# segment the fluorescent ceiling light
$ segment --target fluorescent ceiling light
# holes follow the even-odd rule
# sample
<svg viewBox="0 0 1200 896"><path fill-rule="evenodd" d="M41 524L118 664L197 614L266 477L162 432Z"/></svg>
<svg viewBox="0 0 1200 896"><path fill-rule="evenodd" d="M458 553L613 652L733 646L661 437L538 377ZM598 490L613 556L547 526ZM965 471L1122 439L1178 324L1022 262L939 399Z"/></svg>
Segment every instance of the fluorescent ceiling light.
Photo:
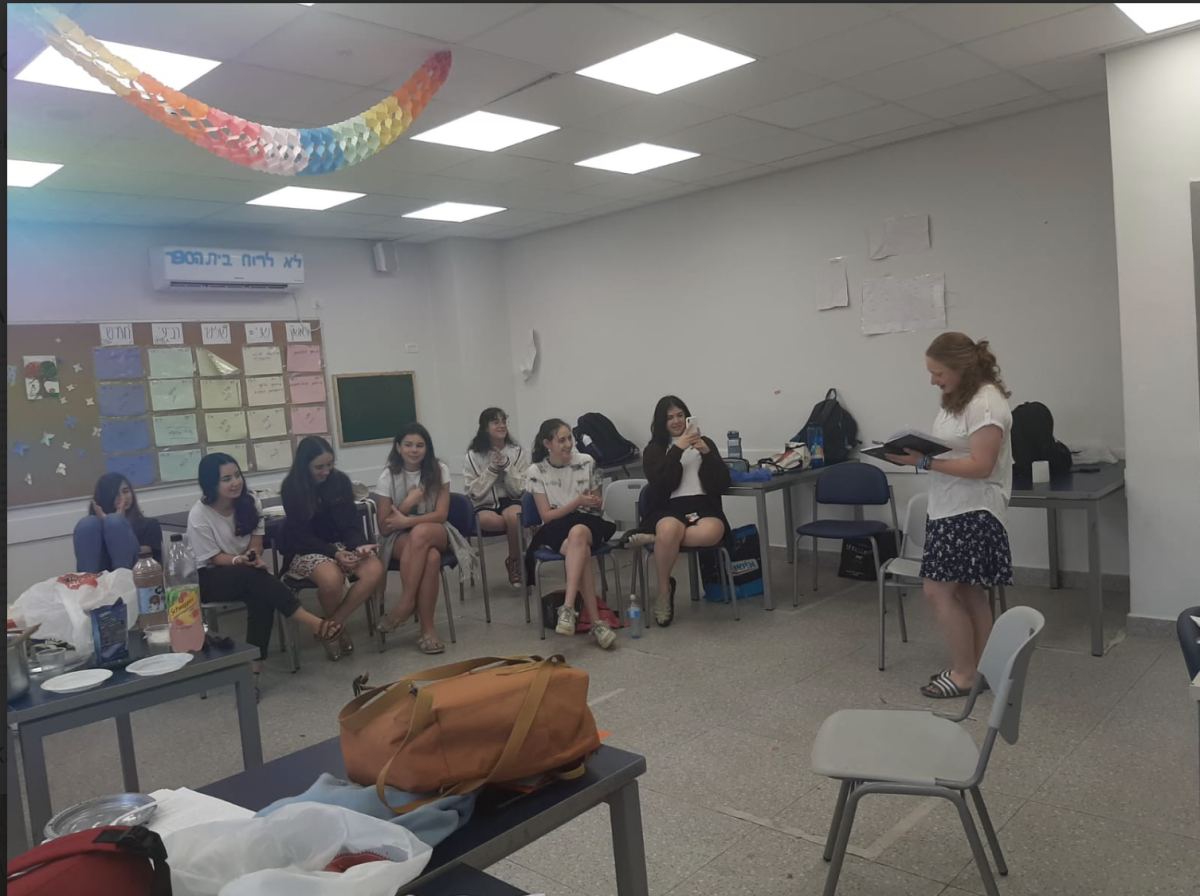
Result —
<svg viewBox="0 0 1200 896"><path fill-rule="evenodd" d="M461 223L507 210L503 207L497 207L464 203L450 202L443 203L402 215L406 218L441 221Z"/></svg>
<svg viewBox="0 0 1200 896"><path fill-rule="evenodd" d="M1116 3L1119 9L1146 33L1152 33L1195 22L1200 21L1200 4L1194 3Z"/></svg>
<svg viewBox="0 0 1200 896"><path fill-rule="evenodd" d="M365 196L361 193L289 186L249 201L245 204L307 210L325 210Z"/></svg>
<svg viewBox="0 0 1200 896"><path fill-rule="evenodd" d="M107 41L100 41L109 51L159 80L164 85L175 90L181 90L219 65L218 61ZM46 48L16 76L17 80L100 93L114 93L109 88L52 48Z"/></svg>
<svg viewBox="0 0 1200 896"><path fill-rule="evenodd" d="M7 187L32 187L63 167L62 164L7 159Z"/></svg>
<svg viewBox="0 0 1200 896"><path fill-rule="evenodd" d="M612 83L656 95L664 93L755 61L752 57L731 51L681 34L675 33L577 72L579 75Z"/></svg>
<svg viewBox="0 0 1200 896"><path fill-rule="evenodd" d="M559 129L559 127L493 113L477 111L412 137L413 140L447 145L489 152L493 152L534 138Z"/></svg>
<svg viewBox="0 0 1200 896"><path fill-rule="evenodd" d="M644 143L642 143L577 162L574 165L629 174L635 174L676 163L685 160L698 157L699 153Z"/></svg>

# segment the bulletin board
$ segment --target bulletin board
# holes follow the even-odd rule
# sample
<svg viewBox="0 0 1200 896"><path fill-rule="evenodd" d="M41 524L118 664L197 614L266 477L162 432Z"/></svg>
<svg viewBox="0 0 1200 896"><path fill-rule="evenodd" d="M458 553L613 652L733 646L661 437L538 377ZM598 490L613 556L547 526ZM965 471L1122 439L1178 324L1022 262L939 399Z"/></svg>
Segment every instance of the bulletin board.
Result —
<svg viewBox="0 0 1200 896"><path fill-rule="evenodd" d="M390 443L403 426L419 420L415 375L413 371L359 374L339 374L332 377L335 396L339 445L344 446Z"/></svg>
<svg viewBox="0 0 1200 896"><path fill-rule="evenodd" d="M309 321L231 322L14 324L7 327L8 507L90 497L97 477L107 472L122 472L137 488L195 482L200 457L213 452L229 453L250 473L289 469L296 443L306 435L330 433L323 351L319 324Z"/></svg>

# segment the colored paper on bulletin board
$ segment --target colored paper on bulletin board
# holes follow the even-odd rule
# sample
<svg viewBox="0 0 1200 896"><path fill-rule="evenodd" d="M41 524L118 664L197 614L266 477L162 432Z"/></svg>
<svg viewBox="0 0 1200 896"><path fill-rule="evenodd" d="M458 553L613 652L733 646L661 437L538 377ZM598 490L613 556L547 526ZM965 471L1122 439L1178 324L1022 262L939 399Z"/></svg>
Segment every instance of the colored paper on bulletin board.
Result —
<svg viewBox="0 0 1200 896"><path fill-rule="evenodd" d="M289 344L287 355L287 368L289 372L321 372L322 366L321 345L308 343L306 344Z"/></svg>
<svg viewBox="0 0 1200 896"><path fill-rule="evenodd" d="M285 403L285 390L282 376L264 376L246 378L247 402L250 406L281 405Z"/></svg>
<svg viewBox="0 0 1200 896"><path fill-rule="evenodd" d="M289 468L292 463L292 448L290 440L254 443L255 465L258 471L272 470Z"/></svg>
<svg viewBox="0 0 1200 896"><path fill-rule="evenodd" d="M101 424L101 432L102 448L105 453L113 453L145 450L151 448L149 427L145 418L129 420L103 420Z"/></svg>
<svg viewBox="0 0 1200 896"><path fill-rule="evenodd" d="M185 410L196 408L195 388L193 379L165 379L157 380L153 379L148 381L152 409L156 411Z"/></svg>
<svg viewBox="0 0 1200 896"><path fill-rule="evenodd" d="M150 376L154 378L189 378L195 376L195 368L191 347L180 347L178 348L152 348L147 351L149 360Z"/></svg>
<svg viewBox="0 0 1200 896"><path fill-rule="evenodd" d="M257 376L279 374L283 371L280 347L273 345L250 345L242 347L244 372L248 376Z"/></svg>
<svg viewBox="0 0 1200 896"><path fill-rule="evenodd" d="M226 377L236 375L240 372L239 368L211 350L204 348L197 348L197 368L201 377Z"/></svg>
<svg viewBox="0 0 1200 896"><path fill-rule="evenodd" d="M221 453L231 456L238 462L239 466L242 470L249 470L249 464L247 448L245 443L230 443L210 446L206 454Z"/></svg>
<svg viewBox="0 0 1200 896"><path fill-rule="evenodd" d="M288 435L287 424L284 410L281 406L277 408L254 409L247 412L249 435L250 439L276 438Z"/></svg>
<svg viewBox="0 0 1200 896"><path fill-rule="evenodd" d="M242 398L241 381L236 379L227 380L223 379L203 379L200 381L201 387L201 405L206 409L237 408L242 406Z"/></svg>
<svg viewBox="0 0 1200 896"><path fill-rule="evenodd" d="M94 349L94 362L95 380L118 380L139 379L145 375L142 360L141 350L135 347L107 347Z"/></svg>
<svg viewBox="0 0 1200 896"><path fill-rule="evenodd" d="M151 454L132 454L119 456L110 456L106 458L106 471L110 473L119 473L125 476L134 487L152 485L155 480L154 462Z"/></svg>
<svg viewBox="0 0 1200 896"><path fill-rule="evenodd" d="M142 383L99 384L97 389L99 413L103 417L118 417L139 416L148 412L145 389Z"/></svg>
<svg viewBox="0 0 1200 896"><path fill-rule="evenodd" d="M197 419L195 414L157 416L153 418L153 424L156 447L166 447L199 443Z"/></svg>
<svg viewBox="0 0 1200 896"><path fill-rule="evenodd" d="M289 387L292 404L306 404L326 402L326 389L323 376L307 374L289 374Z"/></svg>
<svg viewBox="0 0 1200 896"><path fill-rule="evenodd" d="M26 388L26 395L28 400L44 400L47 396L58 397L60 393L58 366L57 359L52 355L23 356L23 365Z"/></svg>
<svg viewBox="0 0 1200 896"><path fill-rule="evenodd" d="M247 439L247 431L245 413L241 411L233 412L205 413L205 426L208 442L221 442Z"/></svg>
<svg viewBox="0 0 1200 896"><path fill-rule="evenodd" d="M297 434L317 434L327 432L329 428L326 407L325 405L291 407L291 417L292 433Z"/></svg>
<svg viewBox="0 0 1200 896"><path fill-rule="evenodd" d="M186 450L158 452L158 462L160 479L164 482L173 482L189 480L195 480L198 472L198 467L202 454L200 448Z"/></svg>

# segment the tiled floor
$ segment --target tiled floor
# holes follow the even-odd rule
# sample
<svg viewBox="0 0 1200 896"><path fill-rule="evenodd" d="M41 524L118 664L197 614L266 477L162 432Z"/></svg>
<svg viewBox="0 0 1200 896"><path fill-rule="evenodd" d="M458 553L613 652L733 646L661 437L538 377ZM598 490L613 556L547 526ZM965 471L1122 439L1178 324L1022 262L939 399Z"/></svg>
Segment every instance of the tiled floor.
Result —
<svg viewBox="0 0 1200 896"><path fill-rule="evenodd" d="M876 670L874 585L855 585L821 570L826 584L794 609L785 595L774 613L763 613L760 599L746 603L739 623L725 606L689 602L682 587L676 623L604 653L582 637L538 640L536 627L526 626L519 596L497 580L493 587L493 624L485 625L478 588L457 609L458 639L445 658L556 651L590 672L594 712L613 743L648 757L642 800L651 892L676 896L820 894L826 867L820 856L837 788L809 771L810 742L823 719L838 708L928 707L916 688L946 660L936 627L919 594L908 601L909 644L889 631L887 671ZM1196 717L1176 643L1122 636L1127 599L1110 595L1109 634L1114 643L1104 659L1090 657L1081 592L1010 588L1009 601L1039 607L1049 622L1031 667L1019 743L998 745L983 786L1012 873L1000 882L1001 893L1151 896L1200 893L1200 825ZM860 809L838 893L924 896L982 894L982 886L952 807L942 801L888 796L865 799ZM326 662L316 644L306 643L298 675L286 674L282 658L272 659L260 708L266 757L273 758L337 734L336 716L355 676L368 669L381 683L432 663L403 638L381 655L372 651L358 618L360 650L336 666ZM133 716L143 788L202 784L239 771L236 720L231 693L214 693L206 701L187 700ZM527 890L562 896L615 895L606 809L598 809L491 870ZM112 723L56 736L47 745L55 806L120 788L120 776ZM985 728L989 696L967 724L979 740ZM776 560L775 581L790 583L788 566Z"/></svg>

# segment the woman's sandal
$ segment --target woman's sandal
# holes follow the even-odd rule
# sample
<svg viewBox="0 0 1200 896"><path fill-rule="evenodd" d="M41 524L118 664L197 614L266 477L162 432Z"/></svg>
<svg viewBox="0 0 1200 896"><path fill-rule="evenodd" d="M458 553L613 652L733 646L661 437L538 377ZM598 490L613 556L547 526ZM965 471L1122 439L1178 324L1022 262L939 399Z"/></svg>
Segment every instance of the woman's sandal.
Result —
<svg viewBox="0 0 1200 896"><path fill-rule="evenodd" d="M947 668L931 675L929 680L932 681L943 676L949 677L952 671L951 669ZM990 687L985 677L984 676L980 688L981 692L989 691Z"/></svg>
<svg viewBox="0 0 1200 896"><path fill-rule="evenodd" d="M343 624L327 618L321 620L320 624L313 637L318 641L326 643L336 641L341 637L345 630Z"/></svg>
<svg viewBox="0 0 1200 896"><path fill-rule="evenodd" d="M355 646L353 641L348 632L343 630L338 642L342 654L350 654L354 652Z"/></svg>
<svg viewBox="0 0 1200 896"><path fill-rule="evenodd" d="M377 625L377 630L384 635L392 634L402 628L408 620L395 620L385 616Z"/></svg>
<svg viewBox="0 0 1200 896"><path fill-rule="evenodd" d="M970 693L970 689L963 689L954 682L948 673L941 673L920 689L920 693L924 696L931 699L946 699L964 697Z"/></svg>
<svg viewBox="0 0 1200 896"><path fill-rule="evenodd" d="M429 655L442 654L445 650L445 645L438 639L436 635L428 634L430 635L422 635L417 642L418 649L424 654Z"/></svg>
<svg viewBox="0 0 1200 896"><path fill-rule="evenodd" d="M669 627L673 620L675 612L674 604L676 588L676 581L674 577L669 578L670 588L668 604L666 609L656 606L655 615L655 619L658 626L663 627Z"/></svg>

